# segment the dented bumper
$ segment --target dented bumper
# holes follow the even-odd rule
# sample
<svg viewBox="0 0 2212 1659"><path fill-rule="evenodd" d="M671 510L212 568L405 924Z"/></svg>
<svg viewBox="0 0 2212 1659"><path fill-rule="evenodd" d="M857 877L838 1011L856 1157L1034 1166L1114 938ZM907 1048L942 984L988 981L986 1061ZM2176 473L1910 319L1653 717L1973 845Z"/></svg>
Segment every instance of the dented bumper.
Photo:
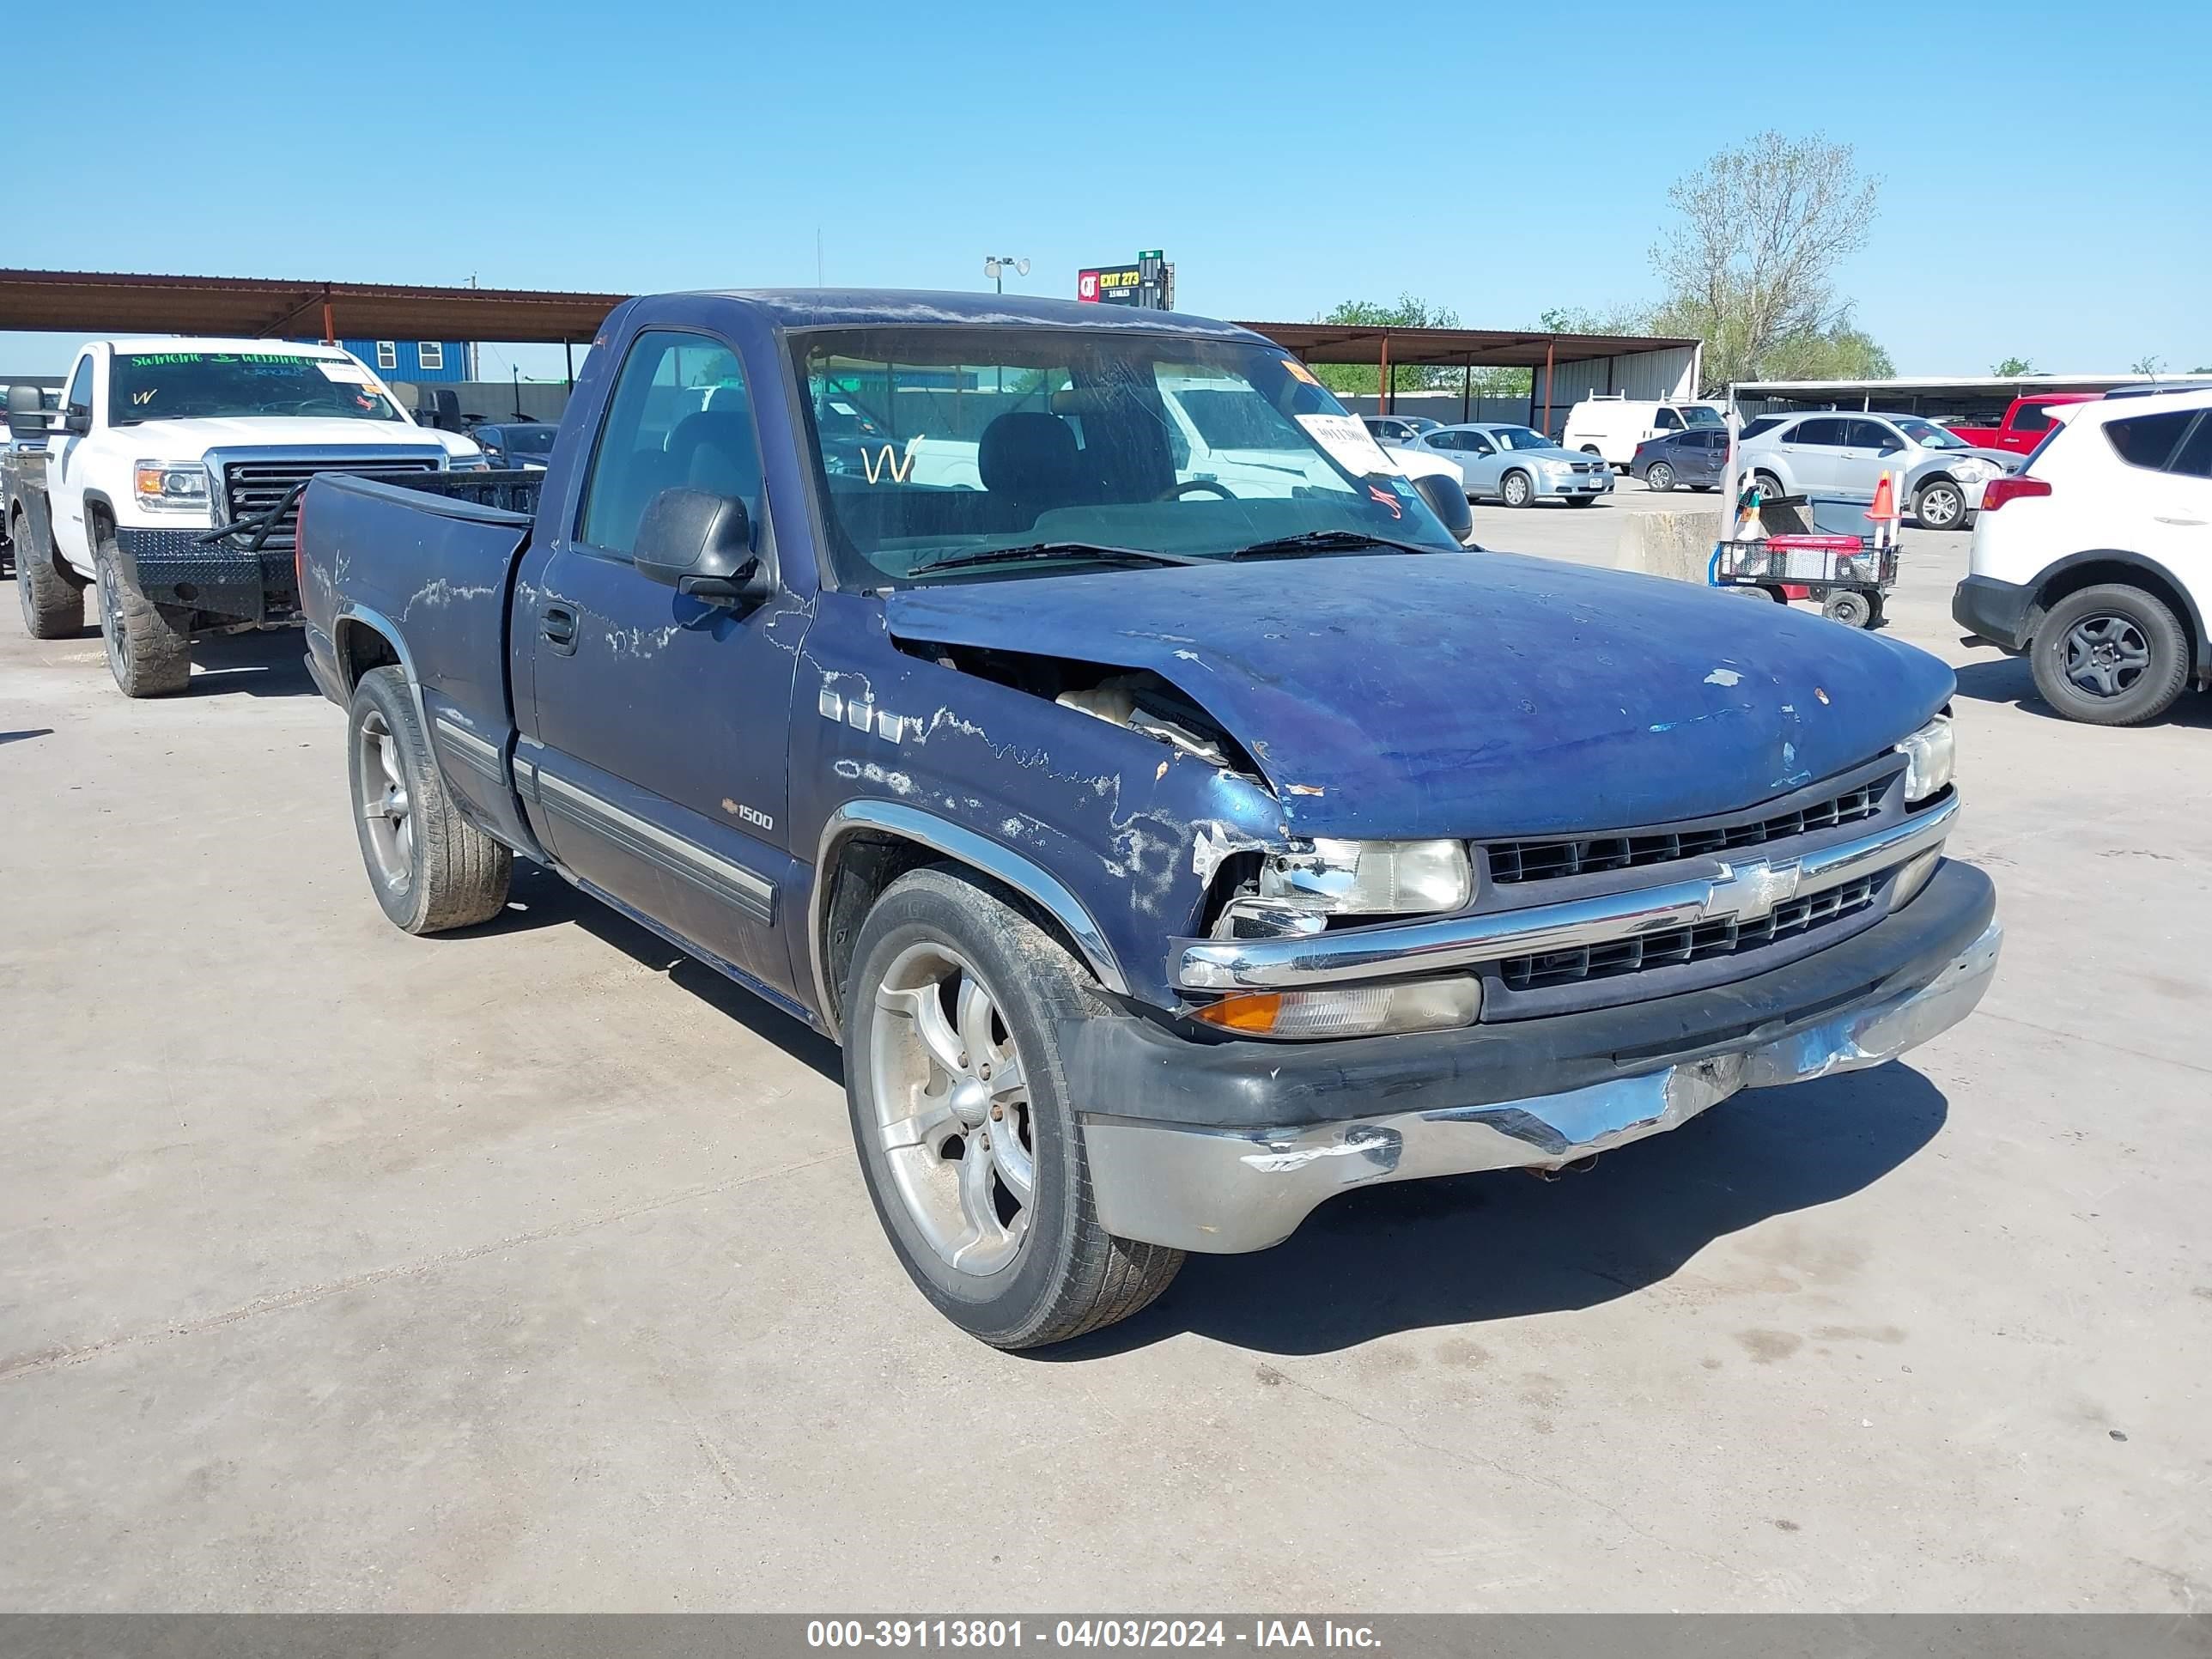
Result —
<svg viewBox="0 0 2212 1659"><path fill-rule="evenodd" d="M1131 1103L1083 1115L1090 1172L1102 1223L1115 1235L1207 1253L1251 1251L1280 1242L1328 1197L1364 1185L1511 1167L1554 1168L1673 1127L1734 1093L1883 1064L1965 1018L1992 978L2002 939L1989 879L1966 865L1945 863L1915 901L1874 927L1813 957L1733 985L1617 1009L1467 1030L1313 1045L1190 1042L1138 1020L1085 1020L1062 1033L1077 1100Z"/></svg>

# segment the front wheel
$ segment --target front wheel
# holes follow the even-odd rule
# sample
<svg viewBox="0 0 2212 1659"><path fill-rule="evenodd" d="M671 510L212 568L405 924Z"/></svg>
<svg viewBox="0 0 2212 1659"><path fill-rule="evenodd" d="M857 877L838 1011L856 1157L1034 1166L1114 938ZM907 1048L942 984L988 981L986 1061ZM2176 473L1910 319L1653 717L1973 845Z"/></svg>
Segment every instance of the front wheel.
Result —
<svg viewBox="0 0 2212 1659"><path fill-rule="evenodd" d="M1914 507L1915 516L1921 527L1932 531L1948 530L1960 527L1966 515L1966 501L1961 489L1949 479L1937 479L1923 486L1917 494Z"/></svg>
<svg viewBox="0 0 2212 1659"><path fill-rule="evenodd" d="M1501 499L1506 507L1516 508L1526 507L1533 504L1534 494L1531 480L1526 473L1516 471L1506 472L1501 483Z"/></svg>
<svg viewBox="0 0 2212 1659"><path fill-rule="evenodd" d="M864 1180L892 1249L914 1284L954 1323L990 1345L1012 1351L1060 1342L1130 1316L1159 1296L1181 1267L1182 1251L1112 1237L1097 1218L1080 1125L1059 1048L1064 1023L1112 1012L1084 969L999 889L943 867L923 867L899 878L878 901L860 933L844 1006L848 1103Z"/></svg>
<svg viewBox="0 0 2212 1659"><path fill-rule="evenodd" d="M2038 630L2028 652L2037 689L2053 708L2068 719L2105 726L2144 724L2165 713L2179 696L2189 676L2190 655L2187 638L2171 608L2140 587L2116 583L2089 587L2069 596L2051 608Z"/></svg>
<svg viewBox="0 0 2212 1659"><path fill-rule="evenodd" d="M94 554L95 580L105 652L112 678L124 694L134 699L174 696L188 690L191 667L191 640L186 613L153 603L125 574L112 530L101 533Z"/></svg>
<svg viewBox="0 0 2212 1659"><path fill-rule="evenodd" d="M1644 475L1644 482L1655 489L1672 489L1674 486L1674 469L1663 461L1653 461L1651 470Z"/></svg>
<svg viewBox="0 0 2212 1659"><path fill-rule="evenodd" d="M453 805L425 739L403 670L386 665L362 675L349 708L349 754L352 804L361 848L374 892L388 919L410 934L433 933L482 923L505 906L512 872L512 853L460 815Z"/></svg>

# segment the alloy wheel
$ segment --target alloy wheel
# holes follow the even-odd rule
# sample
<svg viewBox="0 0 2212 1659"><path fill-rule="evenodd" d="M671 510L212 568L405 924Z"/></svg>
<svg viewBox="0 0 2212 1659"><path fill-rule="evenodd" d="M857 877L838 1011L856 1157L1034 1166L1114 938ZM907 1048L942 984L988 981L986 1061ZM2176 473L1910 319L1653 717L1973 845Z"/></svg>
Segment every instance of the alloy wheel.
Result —
<svg viewBox="0 0 2212 1659"><path fill-rule="evenodd" d="M2067 632L2063 643L2067 679L2092 696L2111 699L2126 694L2150 665L2149 643L2140 629L2132 620L2120 615L2103 614L2083 618Z"/></svg>
<svg viewBox="0 0 2212 1659"><path fill-rule="evenodd" d="M876 993L870 1043L872 1128L897 1193L916 1228L943 1262L965 1273L988 1277L1014 1263L1029 1235L1036 1177L1030 1091L1020 1056L994 995L973 966L949 947L934 942L910 945L894 960Z"/></svg>
<svg viewBox="0 0 2212 1659"><path fill-rule="evenodd" d="M356 740L355 763L357 790L376 878L392 893L405 892L413 878L415 860L414 820L404 769L397 741L381 714L372 708L364 714Z"/></svg>

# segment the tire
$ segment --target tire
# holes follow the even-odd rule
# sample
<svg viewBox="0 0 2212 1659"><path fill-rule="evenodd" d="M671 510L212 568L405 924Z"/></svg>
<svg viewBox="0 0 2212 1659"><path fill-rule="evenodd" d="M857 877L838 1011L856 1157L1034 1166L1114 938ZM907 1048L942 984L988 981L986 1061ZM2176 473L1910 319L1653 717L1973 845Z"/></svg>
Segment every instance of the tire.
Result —
<svg viewBox="0 0 2212 1659"><path fill-rule="evenodd" d="M1674 470L1669 464L1656 461L1650 466L1645 476L1645 481L1649 488L1660 491L1671 491L1675 486L1676 480Z"/></svg>
<svg viewBox="0 0 2212 1659"><path fill-rule="evenodd" d="M2154 720L2169 709L2186 684L2191 666L2189 641L2171 608L2143 589L2118 582L2087 587L2056 603L2040 623L2028 651L2037 689L2055 710L2069 720L2100 726L2132 726Z"/></svg>
<svg viewBox="0 0 2212 1659"><path fill-rule="evenodd" d="M140 699L178 695L188 690L191 667L191 637L187 625L189 613L153 603L125 574L112 529L101 527L94 560L101 630L109 668L117 685L129 698Z"/></svg>
<svg viewBox="0 0 2212 1659"><path fill-rule="evenodd" d="M61 574L51 550L31 548L26 516L19 510L11 520L9 539L14 553L18 602L25 631L33 639L49 640L74 636L82 629L84 620L83 590Z"/></svg>
<svg viewBox="0 0 2212 1659"><path fill-rule="evenodd" d="M1948 478L1938 478L1923 484L1915 497L1913 511L1920 527L1932 531L1951 530L1963 527L1967 514L1965 494L1957 483Z"/></svg>
<svg viewBox="0 0 2212 1659"><path fill-rule="evenodd" d="M1528 474L1516 469L1505 473L1500 482L1500 497L1504 506L1516 508L1528 507L1534 504L1534 492L1532 482Z"/></svg>
<svg viewBox="0 0 2212 1659"><path fill-rule="evenodd" d="M1151 1304L1176 1275L1183 1252L1110 1236L1097 1218L1079 1124L1059 1048L1060 1022L1112 1012L1087 972L996 885L941 866L905 873L887 889L861 926L844 1006L848 1105L863 1177L892 1249L917 1287L952 1322L990 1346L1013 1351L1055 1344L1123 1320Z"/></svg>
<svg viewBox="0 0 2212 1659"><path fill-rule="evenodd" d="M1771 501L1787 493L1779 477L1770 471L1759 471L1754 472L1753 482L1761 492L1763 500Z"/></svg>
<svg viewBox="0 0 2212 1659"><path fill-rule="evenodd" d="M403 670L384 665L362 675L349 707L348 749L350 793L358 839L373 891L388 919L409 934L429 934L477 925L497 915L505 905L512 873L513 853L461 816L452 805L420 725Z"/></svg>
<svg viewBox="0 0 2212 1659"><path fill-rule="evenodd" d="M1831 592L1823 602L1822 613L1825 617L1850 627L1863 629L1873 626L1874 608L1866 595L1856 590L1838 588Z"/></svg>
<svg viewBox="0 0 2212 1659"><path fill-rule="evenodd" d="M1601 452L1595 445L1585 444L1580 447L1580 452L1595 459L1602 459Z"/></svg>

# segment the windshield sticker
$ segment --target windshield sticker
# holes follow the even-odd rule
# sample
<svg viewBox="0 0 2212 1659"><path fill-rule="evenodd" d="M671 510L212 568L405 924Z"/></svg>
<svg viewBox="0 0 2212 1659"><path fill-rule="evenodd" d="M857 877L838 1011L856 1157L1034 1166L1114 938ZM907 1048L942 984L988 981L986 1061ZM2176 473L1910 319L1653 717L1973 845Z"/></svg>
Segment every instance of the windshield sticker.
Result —
<svg viewBox="0 0 2212 1659"><path fill-rule="evenodd" d="M1401 504L1392 493L1370 483L1368 487L1368 492L1371 499L1389 510L1394 519L1402 519L1402 509Z"/></svg>
<svg viewBox="0 0 2212 1659"><path fill-rule="evenodd" d="M315 365L326 380L336 383L364 386L374 384L368 371L358 365L338 360L316 359Z"/></svg>
<svg viewBox="0 0 2212 1659"><path fill-rule="evenodd" d="M1357 416L1310 414L1295 416L1299 425L1334 459L1357 477L1373 473L1389 475L1396 470Z"/></svg>
<svg viewBox="0 0 2212 1659"><path fill-rule="evenodd" d="M1285 369L1296 379L1311 386L1318 386L1322 384L1309 368L1301 362L1293 357L1286 357L1282 360Z"/></svg>
<svg viewBox="0 0 2212 1659"><path fill-rule="evenodd" d="M887 477L891 483L904 484L911 475L915 462L913 444L919 440L911 440L906 451L902 455L896 446L886 443L879 447L863 447L861 454L867 482L874 485Z"/></svg>

